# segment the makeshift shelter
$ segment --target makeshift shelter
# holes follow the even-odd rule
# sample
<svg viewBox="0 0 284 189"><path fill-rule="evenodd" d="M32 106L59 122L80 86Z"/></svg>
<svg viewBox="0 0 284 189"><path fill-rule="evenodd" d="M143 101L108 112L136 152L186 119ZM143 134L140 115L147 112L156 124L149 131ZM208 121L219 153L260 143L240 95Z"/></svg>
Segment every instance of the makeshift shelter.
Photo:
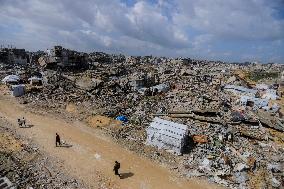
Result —
<svg viewBox="0 0 284 189"><path fill-rule="evenodd" d="M242 86L228 85L227 84L224 88L224 90L232 92L236 94L240 95L255 96L257 92L257 90L251 89L246 88Z"/></svg>
<svg viewBox="0 0 284 189"><path fill-rule="evenodd" d="M36 77L35 76L28 79L28 81L29 81L31 85L42 85L43 81L42 83L42 78Z"/></svg>
<svg viewBox="0 0 284 189"><path fill-rule="evenodd" d="M142 88L138 90L139 93L144 94L145 94L145 93L147 90L159 92L157 93L164 93L169 91L170 87L169 85L165 84L158 84L160 85L153 86L149 88Z"/></svg>
<svg viewBox="0 0 284 189"><path fill-rule="evenodd" d="M155 117L153 121L147 129L147 137L146 144L159 147L157 148L160 149L165 149L174 151L176 154L180 154L183 152L186 142L188 134L188 129L187 125L180 124Z"/></svg>
<svg viewBox="0 0 284 189"><path fill-rule="evenodd" d="M12 87L12 96L16 97L23 96L25 93L25 85L12 85L11 89Z"/></svg>
<svg viewBox="0 0 284 189"><path fill-rule="evenodd" d="M170 89L169 85L163 83L152 87L150 88L153 90L157 90L159 92L166 92Z"/></svg>
<svg viewBox="0 0 284 189"><path fill-rule="evenodd" d="M9 75L7 76L3 79L2 80L3 83L6 84L15 84L19 82L20 78L19 76L15 75Z"/></svg>

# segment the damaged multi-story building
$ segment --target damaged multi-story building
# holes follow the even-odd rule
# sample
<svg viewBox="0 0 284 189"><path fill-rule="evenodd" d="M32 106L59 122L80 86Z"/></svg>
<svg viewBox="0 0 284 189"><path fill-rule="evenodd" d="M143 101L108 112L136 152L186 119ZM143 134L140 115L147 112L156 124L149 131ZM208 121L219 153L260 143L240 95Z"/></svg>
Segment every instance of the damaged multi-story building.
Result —
<svg viewBox="0 0 284 189"><path fill-rule="evenodd" d="M0 62L2 62L6 64L19 64L23 65L27 64L29 59L27 54L25 50L26 49L9 48L1 48L0 51Z"/></svg>
<svg viewBox="0 0 284 189"><path fill-rule="evenodd" d="M75 51L63 48L62 46L54 46L54 48L47 50L46 54L38 59L38 62L41 67L50 68L59 68L57 67L64 68L81 68L86 66L87 64L87 55L86 53L82 53Z"/></svg>

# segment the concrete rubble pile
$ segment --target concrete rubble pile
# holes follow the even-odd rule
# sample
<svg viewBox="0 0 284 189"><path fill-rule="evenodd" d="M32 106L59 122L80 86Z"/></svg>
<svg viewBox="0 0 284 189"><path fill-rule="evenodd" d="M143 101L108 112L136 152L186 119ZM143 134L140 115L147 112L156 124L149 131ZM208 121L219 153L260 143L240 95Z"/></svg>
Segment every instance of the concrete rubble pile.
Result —
<svg viewBox="0 0 284 189"><path fill-rule="evenodd" d="M57 64L49 68L44 64L39 63L35 66L30 66L24 70L40 70L42 81L42 86L32 87L19 100L32 107L41 107L48 111L62 112L71 102L81 110L73 117L83 120L89 116L102 115L114 118L123 115L129 120L118 127L108 129L109 133L121 144L139 153L162 162L170 162L172 167L185 177L205 177L214 182L233 188L253 188L257 186L283 188L284 172L284 138L284 127L283 110L280 73L284 70L284 66L276 64L228 63L217 61L196 60L188 58L171 58L147 56L143 57L112 55L100 52L96 52L88 54L76 54L84 57L84 66L80 66L75 69L70 66L66 68L59 62L69 58L56 58ZM156 117L187 126L188 132L187 142L183 149L183 156L174 156L161 149L146 145L147 134L146 130ZM267 84L265 79L254 81L254 73L264 71L271 77L278 73L280 79L270 78ZM5 72L4 76L15 73L21 69L14 65L16 69ZM45 54L46 60L52 55ZM27 78L34 77L30 73ZM77 63L82 65L82 59Z"/></svg>

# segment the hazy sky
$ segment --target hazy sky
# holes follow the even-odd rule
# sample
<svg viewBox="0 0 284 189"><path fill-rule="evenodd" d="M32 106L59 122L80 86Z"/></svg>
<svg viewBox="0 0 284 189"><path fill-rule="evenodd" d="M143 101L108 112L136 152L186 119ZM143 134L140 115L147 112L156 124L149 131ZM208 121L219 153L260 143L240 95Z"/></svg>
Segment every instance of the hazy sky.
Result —
<svg viewBox="0 0 284 189"><path fill-rule="evenodd" d="M29 50L45 50L55 45L61 45L65 47L81 51L102 51L132 55L182 56L195 58L242 62L247 61L275 62L284 63L284 0L0 0L0 44L11 44L17 47Z"/></svg>

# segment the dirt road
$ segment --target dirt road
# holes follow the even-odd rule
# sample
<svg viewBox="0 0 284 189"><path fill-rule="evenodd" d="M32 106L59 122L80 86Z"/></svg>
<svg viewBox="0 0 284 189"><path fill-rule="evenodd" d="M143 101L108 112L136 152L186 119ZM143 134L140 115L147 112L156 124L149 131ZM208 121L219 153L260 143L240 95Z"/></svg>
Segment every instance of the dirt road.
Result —
<svg viewBox="0 0 284 189"><path fill-rule="evenodd" d="M147 159L139 157L138 155L123 148L113 142L109 138L98 133L93 129L86 126L80 122L68 123L64 120L50 115L41 116L30 112L25 112L23 106L16 103L15 99L5 96L0 95L0 115L9 120L20 133L22 135L30 138L41 147L42 150L64 162L64 168L73 176L83 181L90 188L94 188L98 185L94 183L98 174L107 179L107 188L138 189L180 189L184 188L188 189L203 188L201 189L217 188L216 186L203 181L193 179L189 181L181 179L170 173L167 169L156 164ZM63 140L73 145L71 148L55 148L55 133L60 133ZM26 129L17 128L16 118L25 116L29 123L33 124L33 127ZM114 176L112 169L115 160L121 161L121 173L124 173L124 180Z"/></svg>

